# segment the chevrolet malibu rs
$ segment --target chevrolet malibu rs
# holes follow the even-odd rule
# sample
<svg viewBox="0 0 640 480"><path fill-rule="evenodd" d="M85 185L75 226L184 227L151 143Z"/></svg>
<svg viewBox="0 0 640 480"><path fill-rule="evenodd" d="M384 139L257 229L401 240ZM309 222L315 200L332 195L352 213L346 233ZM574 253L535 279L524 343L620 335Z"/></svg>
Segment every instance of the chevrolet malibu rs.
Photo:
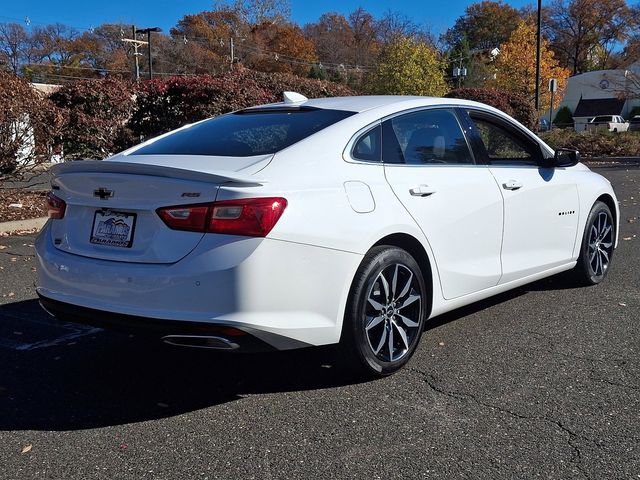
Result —
<svg viewBox="0 0 640 480"><path fill-rule="evenodd" d="M376 96L310 99L287 91L284 102L247 108L179 128L102 161L77 161L56 165L48 199L50 219L36 241L39 282L37 290L42 306L59 319L128 330L146 330L169 344L235 351L282 350L337 343L340 359L368 375L388 375L400 369L412 357L429 318L568 269L576 283L589 286L601 282L609 270L617 241L619 210L610 182L580 163L577 151L553 150L520 123L490 106L463 100L418 97Z"/></svg>

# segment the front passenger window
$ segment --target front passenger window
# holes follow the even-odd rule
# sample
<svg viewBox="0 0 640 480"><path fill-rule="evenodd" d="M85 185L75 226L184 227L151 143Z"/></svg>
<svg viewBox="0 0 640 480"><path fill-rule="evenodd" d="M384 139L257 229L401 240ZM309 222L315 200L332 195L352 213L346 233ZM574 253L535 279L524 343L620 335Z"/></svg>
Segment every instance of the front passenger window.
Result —
<svg viewBox="0 0 640 480"><path fill-rule="evenodd" d="M485 148L488 158L490 164L538 165L534 147L527 140L522 138L517 134L508 130L502 126L492 122L487 121L482 118L474 118L472 115L472 120L475 125L477 132Z"/></svg>

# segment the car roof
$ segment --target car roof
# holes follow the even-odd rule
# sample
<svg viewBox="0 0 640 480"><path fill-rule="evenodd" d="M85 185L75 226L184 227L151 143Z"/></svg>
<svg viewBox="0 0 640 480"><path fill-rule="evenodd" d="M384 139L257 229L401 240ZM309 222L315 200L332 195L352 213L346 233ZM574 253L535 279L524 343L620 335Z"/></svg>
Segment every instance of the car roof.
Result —
<svg viewBox="0 0 640 480"><path fill-rule="evenodd" d="M269 105L276 108L280 106L285 107L307 107L349 111L359 113L378 108L395 105L420 103L422 106L441 105L477 106L484 107L487 105L463 99L418 96L380 95L372 95L370 96L355 96L335 97L315 98L293 104L283 102Z"/></svg>

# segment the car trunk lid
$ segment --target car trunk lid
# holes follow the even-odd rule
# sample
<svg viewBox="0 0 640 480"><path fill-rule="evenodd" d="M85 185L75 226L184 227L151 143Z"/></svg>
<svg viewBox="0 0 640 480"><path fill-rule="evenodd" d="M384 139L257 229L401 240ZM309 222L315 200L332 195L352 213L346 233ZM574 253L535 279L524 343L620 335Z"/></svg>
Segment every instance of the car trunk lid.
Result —
<svg viewBox="0 0 640 480"><path fill-rule="evenodd" d="M145 158L144 163L119 160L70 162L54 166L52 185L55 194L67 204L63 219L51 221L52 240L56 248L69 253L105 260L142 263L174 263L186 256L195 248L203 236L201 232L171 230L161 219L155 211L162 207L215 202L219 186L225 184L250 184L255 185L263 183L245 170L255 170L268 158L256 162L256 158L234 159L237 170L207 170L205 158L187 162L188 169L170 166L169 159L157 159Z"/></svg>

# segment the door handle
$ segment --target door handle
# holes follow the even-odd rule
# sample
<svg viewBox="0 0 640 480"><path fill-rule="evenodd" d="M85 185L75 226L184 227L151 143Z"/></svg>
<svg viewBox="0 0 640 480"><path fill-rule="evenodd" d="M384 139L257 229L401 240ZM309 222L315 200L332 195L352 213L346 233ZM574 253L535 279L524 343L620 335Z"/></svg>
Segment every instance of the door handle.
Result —
<svg viewBox="0 0 640 480"><path fill-rule="evenodd" d="M427 185L422 184L411 188L409 189L409 193L413 196L426 197L436 193L436 190L432 188Z"/></svg>
<svg viewBox="0 0 640 480"><path fill-rule="evenodd" d="M502 185L504 189L509 190L517 190L523 187L522 183L515 180L509 180L502 184Z"/></svg>

